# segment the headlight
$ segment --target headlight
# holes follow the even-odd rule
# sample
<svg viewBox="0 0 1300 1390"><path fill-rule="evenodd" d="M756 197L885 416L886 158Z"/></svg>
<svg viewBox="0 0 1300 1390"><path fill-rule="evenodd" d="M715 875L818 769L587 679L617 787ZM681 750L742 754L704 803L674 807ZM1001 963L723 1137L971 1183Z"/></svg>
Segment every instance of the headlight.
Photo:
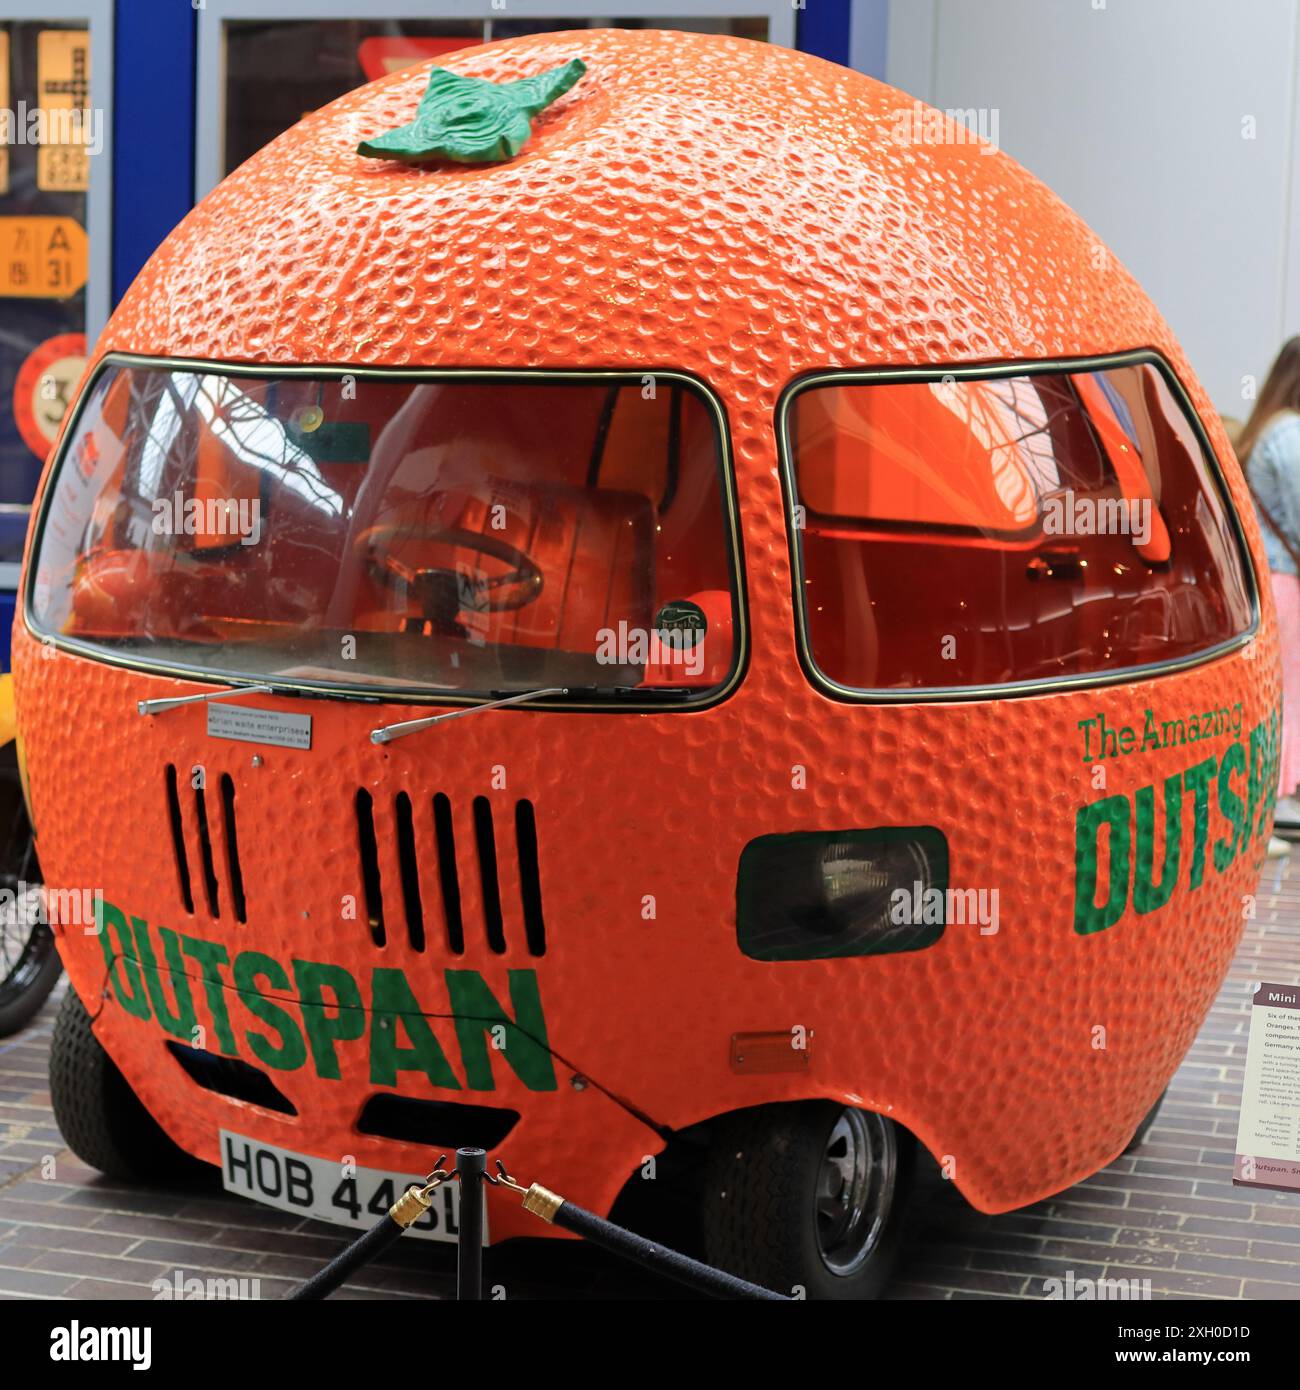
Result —
<svg viewBox="0 0 1300 1390"><path fill-rule="evenodd" d="M741 854L737 882L737 941L744 955L764 962L888 954L923 949L939 940L944 928L943 911L934 912L935 899L943 901L948 885L948 849L945 835L934 827L889 827L877 829L794 833L759 837L748 844Z"/></svg>

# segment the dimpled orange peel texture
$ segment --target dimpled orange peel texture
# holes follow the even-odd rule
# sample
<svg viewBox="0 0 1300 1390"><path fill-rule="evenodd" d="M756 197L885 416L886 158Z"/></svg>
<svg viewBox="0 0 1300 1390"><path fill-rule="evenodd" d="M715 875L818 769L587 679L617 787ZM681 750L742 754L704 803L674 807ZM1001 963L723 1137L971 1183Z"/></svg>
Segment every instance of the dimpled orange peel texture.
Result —
<svg viewBox="0 0 1300 1390"><path fill-rule="evenodd" d="M1166 909L1085 937L1072 930L1075 812L1098 797L1079 751L1079 720L1140 724L1145 708L1186 712L1242 702L1247 728L1271 716L1279 697L1275 626L1268 598L1252 649L1153 680L1011 700L864 706L832 701L812 687L798 660L774 421L782 388L812 369L1076 357L1150 346L1172 363L1206 425L1264 573L1249 501L1214 412L1154 306L1078 217L1012 159L974 144L910 144L895 138L911 97L818 59L726 37L603 30L538 35L454 54L448 68L503 82L583 59L586 76L538 117L523 151L504 164L403 166L358 157L358 142L411 120L428 80L427 66L396 73L315 112L247 162L196 208L150 259L94 350L242 363L461 368L686 370L705 381L725 406L737 482L750 651L744 680L728 699L702 712L618 716L520 710L480 715L379 749L368 741L376 710L342 700L255 702L313 714L312 750L270 749L255 769L247 745L208 739L201 705L142 720L136 700L212 688L60 655L48 660L20 619L14 639L17 691L43 866L52 884L93 885L128 913L224 948L341 964L363 982L375 967L401 967L445 1036L443 966L477 969L502 1001L511 967L536 967L558 1088L530 1092L497 1060L494 1092L437 1091L417 1072L402 1074L407 1094L516 1108L522 1117L499 1151L511 1168L601 1212L665 1130L743 1106L814 1095L881 1110L915 1131L974 1205L992 1213L1032 1202L1092 1174L1118 1154L1188 1048L1225 974L1259 870L1254 849L1192 891L1184 878ZM952 882L1000 891L1000 932L950 926L931 949L889 957L765 964L743 957L736 945L735 879L742 846L763 833L879 825L938 825L950 842ZM373 794L383 875L397 882L393 798L404 789L425 815L433 792L449 795L461 844L472 845L471 799L488 795L501 824L524 796L536 806L549 948L539 961L520 955L516 885L506 884L507 953L495 956L467 929L466 957L450 963L340 917L340 896L361 892L352 803L358 787ZM296 1119L228 1101L190 1084L167 1053L159 1027L105 998L105 958L95 937L65 931L61 951L102 1039L150 1110L186 1149L215 1162L221 1125L296 1150L416 1172L427 1151L355 1131L370 1083L363 1042L338 1045L339 1079L319 1078L309 1066L274 1073ZM164 789L165 766L235 779L248 924L180 903ZM731 1035L801 1027L814 1035L806 1072L737 1075L729 1065ZM1159 784L1188 760L1177 748L1113 763L1108 792ZM512 1205L493 1205L492 1238L541 1228ZM241 1056L255 1019L220 971ZM386 722L428 712L409 704L384 708ZM492 788L493 766L508 767L508 791Z"/></svg>

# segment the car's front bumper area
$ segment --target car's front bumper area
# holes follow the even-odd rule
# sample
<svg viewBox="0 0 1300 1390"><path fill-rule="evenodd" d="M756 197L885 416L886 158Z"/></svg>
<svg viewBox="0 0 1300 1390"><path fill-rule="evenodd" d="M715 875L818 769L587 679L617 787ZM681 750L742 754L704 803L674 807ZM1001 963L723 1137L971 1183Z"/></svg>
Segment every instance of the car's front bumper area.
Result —
<svg viewBox="0 0 1300 1390"><path fill-rule="evenodd" d="M227 961L191 938L125 916L106 903L100 970L87 953L67 951L74 983L93 1017L96 1035L148 1110L176 1143L199 1159L219 1165L221 1131L329 1162L383 1170L415 1179L429 1173L440 1156L466 1144L483 1148L524 1180L540 1182L592 1210L607 1213L630 1174L664 1143L657 1130L603 1090L598 1079L574 1070L505 1016L412 1012L393 1005L430 982L383 982L362 1008L338 1003L349 987L337 976L324 988L309 969L282 978L275 961L259 951L242 952ZM492 1201L489 1239L560 1234L506 1194ZM276 991L281 978L314 980L309 1000ZM507 981L506 994L518 1002L528 991ZM236 988L234 981L257 981L258 991ZM487 1000L486 985L475 985L479 1000ZM135 955L122 951L123 942L138 945Z"/></svg>

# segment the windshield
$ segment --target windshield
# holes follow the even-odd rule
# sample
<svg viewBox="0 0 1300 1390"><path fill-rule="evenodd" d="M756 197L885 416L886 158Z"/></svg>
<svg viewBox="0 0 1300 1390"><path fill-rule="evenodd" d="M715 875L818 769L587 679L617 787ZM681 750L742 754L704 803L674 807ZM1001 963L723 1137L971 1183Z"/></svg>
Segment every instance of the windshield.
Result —
<svg viewBox="0 0 1300 1390"><path fill-rule="evenodd" d="M619 691L671 699L707 693L727 683L737 662L733 532L718 413L696 385L671 375L510 376L466 373L433 378L316 371L252 373L110 361L90 387L53 473L36 551L30 610L35 628L141 664L189 672L361 690L486 696L555 686L594 696Z"/></svg>
<svg viewBox="0 0 1300 1390"><path fill-rule="evenodd" d="M1234 516L1191 418L1154 361L1094 369L1086 366L915 379L822 378L793 395L787 415L786 444L793 477L803 631L817 670L840 687L867 691L972 688L1100 677L1148 665L1188 661L1244 638L1254 622L1253 595Z"/></svg>

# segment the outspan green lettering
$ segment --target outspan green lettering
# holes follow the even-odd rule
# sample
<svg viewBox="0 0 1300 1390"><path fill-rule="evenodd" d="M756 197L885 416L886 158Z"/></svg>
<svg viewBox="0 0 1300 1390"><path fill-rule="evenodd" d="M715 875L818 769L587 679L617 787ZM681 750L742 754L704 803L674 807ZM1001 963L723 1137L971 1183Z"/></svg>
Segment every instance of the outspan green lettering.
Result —
<svg viewBox="0 0 1300 1390"><path fill-rule="evenodd" d="M376 1084L396 1086L399 1071L417 1070L423 1072L434 1087L462 1089L403 972L389 968L376 968L372 975L372 1002L373 1012L370 1043L370 1080ZM399 1042L399 1029L409 1037L411 1046L402 1046Z"/></svg>
<svg viewBox="0 0 1300 1390"><path fill-rule="evenodd" d="M1227 745L1220 760L1209 756L1164 779L1163 866L1155 879L1157 784L1138 788L1130 797L1117 793L1080 808L1076 814L1074 926L1077 933L1088 934L1108 928L1122 917L1128 905L1127 882L1130 848L1133 856L1132 904L1135 914L1150 914L1169 905L1182 880L1190 893L1204 886L1214 800L1230 832L1213 841L1213 868L1219 874L1226 872L1251 841L1266 834L1276 802L1280 747L1280 713L1275 709L1246 733L1240 719L1230 725L1238 740ZM1184 721L1165 722L1160 729L1188 735L1172 739L1172 746L1218 737L1230 727L1217 710L1194 719L1190 733ZM1109 826L1110 876L1104 903L1098 904L1102 830ZM1190 845L1184 850L1182 805L1186 793L1192 797ZM1154 728L1154 714L1147 710L1147 725ZM1243 787L1233 781L1237 774L1245 781ZM1160 747L1171 747L1171 741L1162 738Z"/></svg>
<svg viewBox="0 0 1300 1390"><path fill-rule="evenodd" d="M365 1032L366 1018L359 989L353 976L341 966L294 959L292 963L296 986L315 1069L320 1077L337 1080L341 1075L335 1046L336 1042L356 1040ZM333 995L334 1012L328 1011L323 992L327 988Z"/></svg>
<svg viewBox="0 0 1300 1390"><path fill-rule="evenodd" d="M1262 723L1251 730L1249 742L1250 751L1247 790L1247 801L1245 842L1263 831L1264 817L1259 815L1261 804L1266 798L1266 780L1268 764L1267 731Z"/></svg>
<svg viewBox="0 0 1300 1390"><path fill-rule="evenodd" d="M232 966L225 946L147 924L104 902L100 936L115 999L137 1018L157 1017L163 1031L192 1044L198 1030L196 978L202 978L216 1042L227 1056L247 1055L275 1071L292 1071L311 1063L318 1076L340 1080L339 1044L363 1039L369 1027L369 1074L375 1085L397 1086L403 1072L421 1072L435 1089L459 1091L464 1087L434 1028L455 1032L470 1090L495 1090L492 1051L499 1051L524 1086L540 1091L558 1089L536 972L526 968L506 971L510 1006L503 1006L477 970L446 970L444 980L447 1002L431 1013L416 996L404 971L396 968L373 968L366 999L355 978L343 966L302 960L285 964L256 949L237 952ZM263 1027L241 1027L239 1046L232 1026L229 1001L233 995Z"/></svg>
<svg viewBox="0 0 1300 1390"><path fill-rule="evenodd" d="M104 900L100 912L98 935L108 969L112 993L126 1012L140 1019L148 1019L151 1015L150 1005L138 962L133 951L133 935L124 913L114 905ZM116 934L118 947L115 951L110 935L110 926Z"/></svg>
<svg viewBox="0 0 1300 1390"><path fill-rule="evenodd" d="M198 962L204 982L205 996L219 1048L224 1055L237 1056L237 1048L229 1017L226 985L219 972L220 968L229 964L228 954L222 945L197 938L182 936L181 942L184 952Z"/></svg>
<svg viewBox="0 0 1300 1390"><path fill-rule="evenodd" d="M1232 831L1231 836L1220 838L1214 846L1214 861L1216 870L1222 874L1233 862L1246 837L1245 804L1232 785L1231 778L1234 772L1243 773L1247 770L1244 746L1238 742L1230 745L1223 755L1218 777L1218 804Z"/></svg>
<svg viewBox="0 0 1300 1390"><path fill-rule="evenodd" d="M1113 926L1122 916L1128 901L1130 862L1129 802L1125 796L1115 795L1079 808L1076 817L1076 876L1074 927L1077 934L1093 934ZM1098 906L1096 902L1100 834L1103 826L1109 826L1109 879L1105 904Z"/></svg>
<svg viewBox="0 0 1300 1390"><path fill-rule="evenodd" d="M155 1016L165 1032L188 1043L192 1041L197 1020L189 979L185 973L179 936L165 927L158 929L166 963L165 969L158 966L147 922L143 918L132 917L136 947ZM168 1004L164 982L164 976L169 976L176 1002L174 1009Z"/></svg>
<svg viewBox="0 0 1300 1390"><path fill-rule="evenodd" d="M1193 850L1189 878L1189 887L1194 889L1200 886L1204 878L1205 857L1209 820L1209 792L1218 762L1213 756L1186 770L1183 780L1184 787L1193 793L1194 800L1193 821Z"/></svg>
<svg viewBox="0 0 1300 1390"><path fill-rule="evenodd" d="M475 1090L495 1090L487 1031L495 1027L503 1028L501 1055L523 1084L533 1091L557 1090L552 1056L547 1045L547 1035L536 974L532 969L509 969L508 982L514 1018L510 1018L477 971L447 969L445 976L468 1086Z"/></svg>
<svg viewBox="0 0 1300 1390"><path fill-rule="evenodd" d="M1136 913L1144 915L1165 906L1171 898L1177 882L1181 858L1181 822L1182 774L1178 772L1165 780L1165 803L1164 862L1159 885L1153 881L1155 835L1154 786L1140 787L1135 795L1136 815L1136 860L1133 884L1133 903Z"/></svg>
<svg viewBox="0 0 1300 1390"><path fill-rule="evenodd" d="M1280 770L1281 742L1280 715L1275 711L1268 720L1265 736L1265 752L1263 776L1266 793L1264 797L1258 834L1262 838L1266 838L1271 827L1276 806Z"/></svg>
<svg viewBox="0 0 1300 1390"><path fill-rule="evenodd" d="M259 989L259 981L264 978L271 989L287 993L290 987L288 975L281 964L265 953L244 950L235 959L233 969L234 986L245 1008L279 1034L278 1046L261 1033L249 1028L244 1035L254 1056L266 1066L280 1070L296 1070L304 1065L307 1053L303 1036L291 1014Z"/></svg>

